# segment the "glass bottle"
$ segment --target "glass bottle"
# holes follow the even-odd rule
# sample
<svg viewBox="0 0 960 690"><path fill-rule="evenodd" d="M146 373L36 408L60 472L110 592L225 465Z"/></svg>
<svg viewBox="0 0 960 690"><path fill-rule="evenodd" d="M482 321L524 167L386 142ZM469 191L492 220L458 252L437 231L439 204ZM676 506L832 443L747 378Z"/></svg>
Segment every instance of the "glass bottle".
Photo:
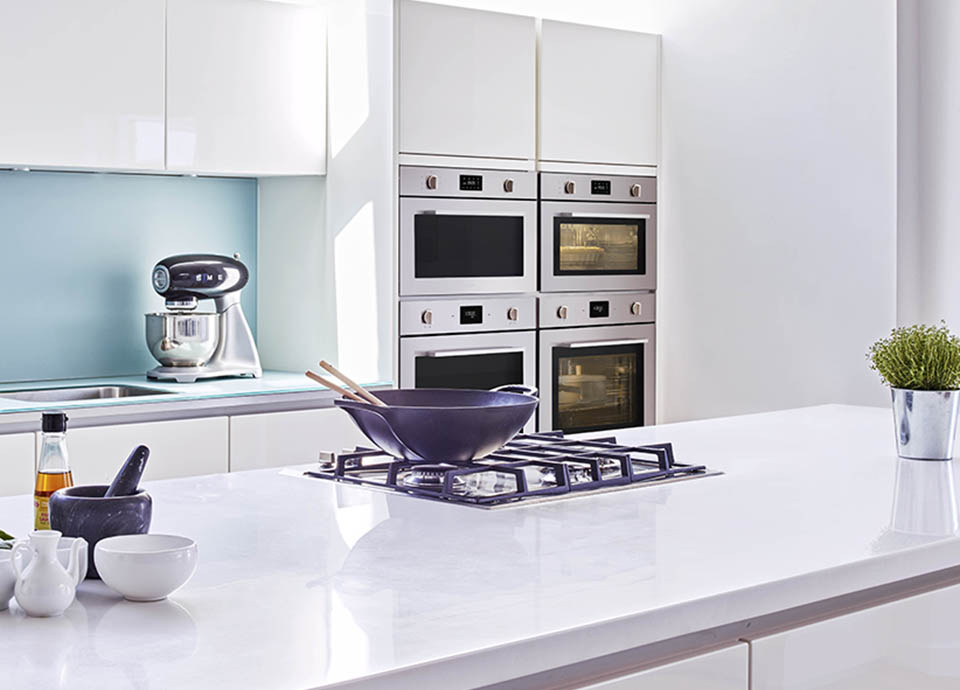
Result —
<svg viewBox="0 0 960 690"><path fill-rule="evenodd" d="M54 413L44 413L42 419L42 442L39 457L34 496L34 529L50 530L49 505L49 498L57 489L74 486L65 439L68 416L61 412Z"/></svg>

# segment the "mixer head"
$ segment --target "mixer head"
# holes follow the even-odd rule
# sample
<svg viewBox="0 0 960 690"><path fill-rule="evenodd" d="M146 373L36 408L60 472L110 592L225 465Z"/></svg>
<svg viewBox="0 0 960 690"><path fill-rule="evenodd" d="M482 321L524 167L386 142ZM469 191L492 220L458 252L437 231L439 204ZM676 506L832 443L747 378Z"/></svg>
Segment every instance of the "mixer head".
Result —
<svg viewBox="0 0 960 690"><path fill-rule="evenodd" d="M195 309L199 299L217 299L240 290L245 286L249 278L248 269L238 258L212 254L186 254L168 257L157 263L152 272L152 283L156 292L165 298L167 307L172 310L181 311Z"/></svg>

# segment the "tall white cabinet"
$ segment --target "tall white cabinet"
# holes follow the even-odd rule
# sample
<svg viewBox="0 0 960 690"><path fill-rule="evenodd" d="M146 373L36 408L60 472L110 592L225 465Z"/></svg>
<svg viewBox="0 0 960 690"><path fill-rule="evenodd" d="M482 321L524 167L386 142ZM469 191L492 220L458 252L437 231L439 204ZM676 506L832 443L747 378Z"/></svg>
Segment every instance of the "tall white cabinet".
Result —
<svg viewBox="0 0 960 690"><path fill-rule="evenodd" d="M659 159L659 69L660 37L655 35L546 20L542 22L539 78L540 96L539 123L539 160L565 163L612 164L656 166Z"/></svg>
<svg viewBox="0 0 960 690"><path fill-rule="evenodd" d="M0 166L95 168L138 170L163 169L164 157L164 0L13 0L0 2L0 44L3 50L0 71Z"/></svg>
<svg viewBox="0 0 960 690"><path fill-rule="evenodd" d="M535 18L403 0L399 3L398 72L399 115L398 148L400 153L533 160L536 147L536 23Z"/></svg>
<svg viewBox="0 0 960 690"><path fill-rule="evenodd" d="M275 175L320 174L325 171L325 22L322 8L317 5L259 0L167 0L167 170L235 175Z"/></svg>

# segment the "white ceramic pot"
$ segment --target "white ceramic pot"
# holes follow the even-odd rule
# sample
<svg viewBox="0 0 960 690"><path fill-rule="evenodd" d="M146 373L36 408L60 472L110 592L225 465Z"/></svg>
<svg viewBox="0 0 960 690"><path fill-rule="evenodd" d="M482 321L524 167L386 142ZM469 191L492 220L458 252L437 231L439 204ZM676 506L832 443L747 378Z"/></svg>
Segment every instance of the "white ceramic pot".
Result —
<svg viewBox="0 0 960 690"><path fill-rule="evenodd" d="M7 549L0 550L0 611L8 609L10 598L13 597L16 580L16 576L11 565L11 551Z"/></svg>
<svg viewBox="0 0 960 690"><path fill-rule="evenodd" d="M0 553L0 611L6 610L14 593L16 578L11 562L12 550L2 549ZM58 545L57 552L58 560L65 569L69 566L73 542L81 543L78 564L80 582L85 579L88 567L88 545L84 539L69 537L62 537ZM32 558L32 551L24 553L23 567L27 566Z"/></svg>
<svg viewBox="0 0 960 690"><path fill-rule="evenodd" d="M198 552L196 543L191 539L172 535L150 534L132 534L115 536L100 540L94 548L94 562L103 582L130 601L157 601L165 598L185 584L192 576L197 566Z"/></svg>
<svg viewBox="0 0 960 690"><path fill-rule="evenodd" d="M57 552L62 533L54 530L36 530L30 533L29 541L19 541L12 547L11 564L17 577L14 592L17 602L28 615L38 617L58 616L72 603L79 580L79 557L82 540L75 540L71 545L69 566L65 569L60 563Z"/></svg>

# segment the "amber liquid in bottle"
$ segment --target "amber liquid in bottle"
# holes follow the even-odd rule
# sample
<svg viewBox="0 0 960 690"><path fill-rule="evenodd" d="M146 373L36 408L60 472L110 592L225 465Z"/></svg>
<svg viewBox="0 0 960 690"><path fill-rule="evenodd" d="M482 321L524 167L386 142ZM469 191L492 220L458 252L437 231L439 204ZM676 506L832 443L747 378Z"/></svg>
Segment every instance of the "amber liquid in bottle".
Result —
<svg viewBox="0 0 960 690"><path fill-rule="evenodd" d="M64 471L38 472L36 482L34 496L35 522L34 529L50 529L49 508L49 498L58 489L73 486L72 472L69 470Z"/></svg>

